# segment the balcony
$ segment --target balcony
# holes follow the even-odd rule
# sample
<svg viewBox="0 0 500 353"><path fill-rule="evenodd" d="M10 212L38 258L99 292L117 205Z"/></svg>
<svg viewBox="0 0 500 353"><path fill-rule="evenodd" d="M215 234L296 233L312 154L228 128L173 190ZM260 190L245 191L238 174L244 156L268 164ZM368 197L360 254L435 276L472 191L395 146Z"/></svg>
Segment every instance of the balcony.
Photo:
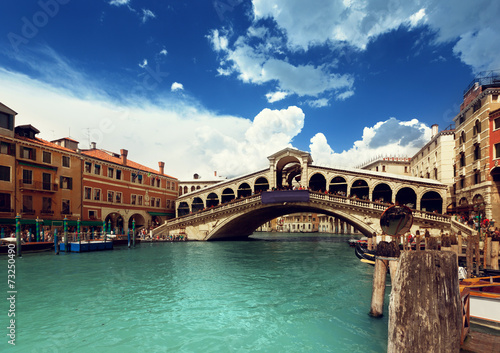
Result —
<svg viewBox="0 0 500 353"><path fill-rule="evenodd" d="M71 216L72 214L72 212L68 210L62 210L61 213L61 215Z"/></svg>
<svg viewBox="0 0 500 353"><path fill-rule="evenodd" d="M15 210L7 207L0 207L0 213L13 213L14 211Z"/></svg>
<svg viewBox="0 0 500 353"><path fill-rule="evenodd" d="M54 211L52 210L41 210L41 214L44 215L53 215L54 213Z"/></svg>
<svg viewBox="0 0 500 353"><path fill-rule="evenodd" d="M20 189L37 191L50 192L57 192L58 190L58 185L54 183L47 183L45 182L28 180L20 179L19 181L19 185Z"/></svg>

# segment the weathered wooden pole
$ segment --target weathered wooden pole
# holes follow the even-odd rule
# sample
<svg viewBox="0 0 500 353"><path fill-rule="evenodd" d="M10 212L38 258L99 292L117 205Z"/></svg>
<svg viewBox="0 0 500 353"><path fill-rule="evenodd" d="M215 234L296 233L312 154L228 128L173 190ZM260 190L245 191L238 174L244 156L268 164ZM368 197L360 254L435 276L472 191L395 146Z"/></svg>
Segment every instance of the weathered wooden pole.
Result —
<svg viewBox="0 0 500 353"><path fill-rule="evenodd" d="M459 255L463 254L463 237L461 232L460 229L457 233L457 239Z"/></svg>
<svg viewBox="0 0 500 353"><path fill-rule="evenodd" d="M479 276L479 270L481 262L480 253L479 241L480 237L480 231L477 231L475 237L474 236L475 250L475 275L478 276Z"/></svg>
<svg viewBox="0 0 500 353"><path fill-rule="evenodd" d="M466 254L466 260L467 274L467 278L471 278L472 276L471 277L473 270L473 260L474 244L473 237L474 236L470 235L467 237Z"/></svg>
<svg viewBox="0 0 500 353"><path fill-rule="evenodd" d="M385 292L387 271L388 271L389 262L394 262L387 259L390 258L399 257L399 246L394 242L390 243L383 241L377 245L375 265L373 277L372 296L370 316L377 317L383 316L383 311Z"/></svg>
<svg viewBox="0 0 500 353"><path fill-rule="evenodd" d="M416 232L416 251L420 251L421 249L420 250L421 237L420 232L418 229Z"/></svg>
<svg viewBox="0 0 500 353"><path fill-rule="evenodd" d="M401 255L398 270L392 288L389 310L388 353L411 353L415 352L438 353L456 353L460 351L460 344L462 315L458 277L458 269L456 265L456 255L451 252L425 251L423 252L406 252Z"/></svg>
<svg viewBox="0 0 500 353"><path fill-rule="evenodd" d="M495 238L492 239L491 248L491 265L492 269L499 270L499 257L500 241L494 239L497 239Z"/></svg>
<svg viewBox="0 0 500 353"><path fill-rule="evenodd" d="M484 263L483 268L491 268L491 243L492 241L488 231L486 234L484 245L484 251L483 249L484 258Z"/></svg>
<svg viewBox="0 0 500 353"><path fill-rule="evenodd" d="M458 267L459 260L459 256L458 258L459 253L459 249L456 235L452 233L450 235L450 242L451 250L455 253L457 254L457 265Z"/></svg>

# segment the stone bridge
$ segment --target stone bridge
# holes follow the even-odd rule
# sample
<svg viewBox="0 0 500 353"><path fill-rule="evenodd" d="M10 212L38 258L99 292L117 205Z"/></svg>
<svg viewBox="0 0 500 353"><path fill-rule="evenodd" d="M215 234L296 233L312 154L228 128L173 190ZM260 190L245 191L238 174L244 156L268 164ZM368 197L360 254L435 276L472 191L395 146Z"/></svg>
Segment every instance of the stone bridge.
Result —
<svg viewBox="0 0 500 353"><path fill-rule="evenodd" d="M268 157L270 168L224 181L202 189L194 190L180 196L177 201L176 218L169 220L153 231L153 235L168 234L185 234L191 240L209 240L248 237L261 225L275 218L289 214L303 212L329 215L351 225L365 235L376 233L381 234L379 219L384 210L392 204L404 204L412 209L414 218L412 232L425 227L433 232L448 231L451 225L450 217L442 214L446 207L447 186L434 180L364 170L341 168L329 168L313 165L309 153L289 148Z"/></svg>

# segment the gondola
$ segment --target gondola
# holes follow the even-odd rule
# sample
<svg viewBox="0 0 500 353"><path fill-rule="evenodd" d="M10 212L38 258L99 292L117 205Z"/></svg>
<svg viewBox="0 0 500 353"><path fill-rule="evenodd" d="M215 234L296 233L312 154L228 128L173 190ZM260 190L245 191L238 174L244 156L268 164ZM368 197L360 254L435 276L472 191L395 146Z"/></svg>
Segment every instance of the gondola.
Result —
<svg viewBox="0 0 500 353"><path fill-rule="evenodd" d="M371 265L375 265L375 251L373 250L369 250L365 247L363 247L361 243L356 243L355 248L355 253L357 257L361 260L361 262L370 264Z"/></svg>

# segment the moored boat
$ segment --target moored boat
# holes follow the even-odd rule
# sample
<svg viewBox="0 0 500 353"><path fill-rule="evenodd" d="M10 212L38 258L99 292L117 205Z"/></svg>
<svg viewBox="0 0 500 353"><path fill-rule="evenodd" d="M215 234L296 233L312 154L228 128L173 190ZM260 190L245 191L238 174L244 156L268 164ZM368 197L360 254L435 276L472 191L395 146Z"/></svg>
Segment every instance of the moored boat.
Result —
<svg viewBox="0 0 500 353"><path fill-rule="evenodd" d="M460 282L460 290L462 291L467 287L470 291L470 314L471 322L500 330L500 276L492 276L488 277L482 277L465 279Z"/></svg>
<svg viewBox="0 0 500 353"><path fill-rule="evenodd" d="M371 265L375 265L375 251L373 250L368 250L364 245L363 247L363 243L357 242L355 245L355 253L357 257L361 260L361 262L367 263Z"/></svg>
<svg viewBox="0 0 500 353"><path fill-rule="evenodd" d="M22 242L21 247L21 254L26 253L42 252L47 251L54 249L54 242ZM0 254L8 254L9 244L16 244L16 238L9 237L11 238L4 238L0 239Z"/></svg>

